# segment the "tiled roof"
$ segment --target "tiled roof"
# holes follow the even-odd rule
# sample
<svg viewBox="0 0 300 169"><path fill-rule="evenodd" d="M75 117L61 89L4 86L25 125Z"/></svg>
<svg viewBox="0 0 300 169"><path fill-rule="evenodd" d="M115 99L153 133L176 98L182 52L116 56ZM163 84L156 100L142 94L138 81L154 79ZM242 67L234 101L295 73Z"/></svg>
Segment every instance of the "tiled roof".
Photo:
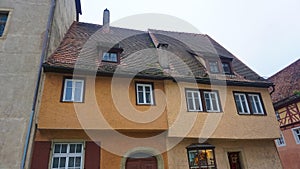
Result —
<svg viewBox="0 0 300 169"><path fill-rule="evenodd" d="M274 103L287 98L293 96L295 91L300 91L300 59L298 59L298 60L288 66L275 74L269 78L267 79L270 81L274 83L275 85L275 90L272 94L271 96Z"/></svg>
<svg viewBox="0 0 300 169"><path fill-rule="evenodd" d="M78 68L81 70L92 70L98 73L114 73L144 76L165 77L195 78L199 79L204 78L225 79L230 81L271 84L263 79L210 37L208 35L188 33L173 32L156 30L143 31L113 27L106 28L99 25L86 23L74 22L71 26L58 48L47 60L44 64L44 68L61 69L71 69ZM219 75L211 75L206 69L205 65L201 61L200 57L220 57L232 59L232 64L235 76ZM105 51L115 47L122 48L123 52L121 54L120 63L110 63L101 61L100 50ZM168 45L166 49L157 48L159 43L163 43ZM169 67L167 71L162 65L162 62L167 62Z"/></svg>

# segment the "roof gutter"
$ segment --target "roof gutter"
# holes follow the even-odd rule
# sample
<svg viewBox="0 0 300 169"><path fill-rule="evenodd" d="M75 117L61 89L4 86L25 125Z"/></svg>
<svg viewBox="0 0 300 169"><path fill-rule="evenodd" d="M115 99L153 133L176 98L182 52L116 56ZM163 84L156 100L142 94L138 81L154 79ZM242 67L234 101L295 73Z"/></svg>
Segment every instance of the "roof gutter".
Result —
<svg viewBox="0 0 300 169"><path fill-rule="evenodd" d="M40 82L42 73L42 66L46 56L49 42L49 39L50 31L54 15L54 11L56 4L56 0L51 0L51 5L47 23L46 31L44 35L43 42L42 51L40 59L40 62L38 70L38 74L35 87L34 96L33 101L32 108L28 125L27 130L25 143L23 153L20 169L24 169L27 156L30 139L31 132L32 128L33 121L35 116L36 106L39 90L40 86Z"/></svg>

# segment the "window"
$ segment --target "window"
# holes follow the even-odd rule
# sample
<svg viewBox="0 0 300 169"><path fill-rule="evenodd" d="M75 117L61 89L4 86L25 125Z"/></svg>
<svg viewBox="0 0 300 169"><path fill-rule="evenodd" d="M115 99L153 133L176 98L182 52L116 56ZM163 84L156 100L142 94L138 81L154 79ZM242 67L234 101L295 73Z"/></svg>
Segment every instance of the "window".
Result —
<svg viewBox="0 0 300 169"><path fill-rule="evenodd" d="M217 92L213 91L204 91L204 96L205 100L206 110L208 112L220 112L220 109L218 100L218 96Z"/></svg>
<svg viewBox="0 0 300 169"><path fill-rule="evenodd" d="M62 101L69 102L83 102L83 94L84 84L84 80L80 79L65 79L64 84L64 88L63 97Z"/></svg>
<svg viewBox="0 0 300 169"><path fill-rule="evenodd" d="M188 107L188 111L202 111L202 105L201 101L200 92L199 90L186 90L187 103Z"/></svg>
<svg viewBox="0 0 300 169"><path fill-rule="evenodd" d="M260 94L245 93L239 92L234 92L234 97L238 113L241 114L248 114L263 115L265 114L263 105L262 103Z"/></svg>
<svg viewBox="0 0 300 169"><path fill-rule="evenodd" d="M136 83L136 88L137 100L137 104L145 104L152 105L154 104L153 93L152 84L140 83Z"/></svg>
<svg viewBox="0 0 300 169"><path fill-rule="evenodd" d="M219 73L220 71L219 70L219 66L218 61L208 61L209 65L210 72L213 73Z"/></svg>
<svg viewBox="0 0 300 169"><path fill-rule="evenodd" d="M83 167L83 144L81 143L54 143L52 159L51 165L51 169L82 169Z"/></svg>
<svg viewBox="0 0 300 169"><path fill-rule="evenodd" d="M297 144L300 144L300 127L296 128L293 128L292 130L295 140Z"/></svg>
<svg viewBox="0 0 300 169"><path fill-rule="evenodd" d="M242 93L235 93L234 95L236 104L237 106L238 112L241 114L250 114L250 112L246 97L246 95Z"/></svg>
<svg viewBox="0 0 300 169"><path fill-rule="evenodd" d="M0 37L2 37L4 33L5 28L7 23L9 12L5 11L7 12L3 11L0 11Z"/></svg>
<svg viewBox="0 0 300 169"><path fill-rule="evenodd" d="M264 114L262 106L259 95L255 94L249 94L248 97L250 101L251 106L253 114Z"/></svg>
<svg viewBox="0 0 300 169"><path fill-rule="evenodd" d="M280 138L279 138L275 140L277 145L277 147L287 146L286 145L282 132L280 135Z"/></svg>
<svg viewBox="0 0 300 169"><path fill-rule="evenodd" d="M222 67L225 74L232 74L231 66L229 62L222 62Z"/></svg>
<svg viewBox="0 0 300 169"><path fill-rule="evenodd" d="M190 146L186 147L187 151L189 167L191 169L198 169L207 168L216 169L215 153L214 150L215 147L209 144L205 143L203 144L191 144Z"/></svg>
<svg viewBox="0 0 300 169"><path fill-rule="evenodd" d="M186 93L187 107L188 111L193 111L197 112L201 111L212 112L219 112L221 111L220 106L218 92L216 91L210 91L194 89L186 89Z"/></svg>
<svg viewBox="0 0 300 169"><path fill-rule="evenodd" d="M104 52L102 57L102 61L114 62L118 62L118 53L112 52Z"/></svg>

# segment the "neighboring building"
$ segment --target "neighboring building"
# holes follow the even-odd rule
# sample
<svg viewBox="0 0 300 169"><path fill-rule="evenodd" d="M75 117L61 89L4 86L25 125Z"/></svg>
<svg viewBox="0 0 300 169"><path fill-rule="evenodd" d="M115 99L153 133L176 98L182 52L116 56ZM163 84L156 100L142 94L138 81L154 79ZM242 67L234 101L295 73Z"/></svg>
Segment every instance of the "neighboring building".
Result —
<svg viewBox="0 0 300 169"><path fill-rule="evenodd" d="M273 103L279 123L281 131L281 136L279 139L275 140L282 164L285 169L300 169L300 164L299 160L300 156L300 59L299 59L282 70L270 77L268 80L274 83L275 87L274 91L271 95L272 97Z"/></svg>
<svg viewBox="0 0 300 169"><path fill-rule="evenodd" d="M104 26L86 23L74 22L59 46L44 64L45 76L40 109L37 122L37 131L35 136L31 169L59 168L94 169L138 169L145 168L152 169L223 168L234 169L257 169L282 168L273 139L279 138L279 129L268 88L273 85L259 76L219 44L207 35L155 30L141 31L114 27L110 27L108 22ZM109 15L106 9L105 16ZM104 21L110 20L105 17Z"/></svg>
<svg viewBox="0 0 300 169"><path fill-rule="evenodd" d="M35 92L39 75L39 66L42 58L47 55L47 52L52 53L58 46L65 34L67 30L80 12L80 1L70 0L50 0L28 1L6 0L1 0L0 3L0 94L0 161L0 169L16 169L24 166L26 150L25 145L29 145L29 150L32 143L32 137L30 142L26 143L28 139L28 128L30 131L30 120L35 111L35 103L37 99ZM29 159L30 151L28 152L27 160ZM75 2L77 2L77 13Z"/></svg>

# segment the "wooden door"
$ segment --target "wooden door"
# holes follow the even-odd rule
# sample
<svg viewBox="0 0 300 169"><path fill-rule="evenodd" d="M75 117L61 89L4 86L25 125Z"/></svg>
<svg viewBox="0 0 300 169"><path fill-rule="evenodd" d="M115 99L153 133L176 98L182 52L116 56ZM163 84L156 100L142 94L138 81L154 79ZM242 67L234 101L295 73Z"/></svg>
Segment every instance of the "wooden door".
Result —
<svg viewBox="0 0 300 169"><path fill-rule="evenodd" d="M126 169L155 169L159 168L157 166L157 161L155 157L150 157L148 158L128 158L126 162Z"/></svg>

